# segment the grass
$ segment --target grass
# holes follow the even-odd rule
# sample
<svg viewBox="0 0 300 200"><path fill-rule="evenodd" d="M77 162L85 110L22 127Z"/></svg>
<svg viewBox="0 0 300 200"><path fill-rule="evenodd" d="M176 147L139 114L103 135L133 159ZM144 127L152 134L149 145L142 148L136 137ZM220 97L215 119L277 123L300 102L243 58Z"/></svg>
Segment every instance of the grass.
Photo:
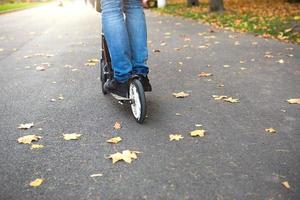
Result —
<svg viewBox="0 0 300 200"><path fill-rule="evenodd" d="M231 29L235 31L244 32L251 32L256 34L261 35L266 38L274 38L282 41L291 42L295 42L300 44L300 38L299 27L297 31L296 28L300 26L300 10L295 12L285 13L274 15L263 12L259 10L256 12L252 11L250 12L246 10L245 12L241 12L242 9L233 10L229 7L226 12L216 13L212 13L208 12L209 4L207 3L203 3L198 7L187 7L185 3L178 3L174 4L168 4L165 8L159 9L155 8L154 10L162 13L190 18L197 20L201 20L205 22L221 28L227 28ZM255 9L259 9L259 5L258 7Z"/></svg>
<svg viewBox="0 0 300 200"><path fill-rule="evenodd" d="M0 13L3 12L16 10L28 8L34 7L38 6L43 5L46 3L44 2L34 2L28 3L23 2L19 3L12 3L0 4Z"/></svg>

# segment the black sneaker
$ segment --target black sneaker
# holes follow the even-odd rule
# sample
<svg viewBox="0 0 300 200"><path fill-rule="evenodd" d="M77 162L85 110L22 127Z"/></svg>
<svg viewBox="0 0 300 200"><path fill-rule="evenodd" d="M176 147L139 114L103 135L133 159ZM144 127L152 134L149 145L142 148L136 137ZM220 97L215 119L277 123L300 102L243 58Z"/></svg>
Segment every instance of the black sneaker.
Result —
<svg viewBox="0 0 300 200"><path fill-rule="evenodd" d="M104 87L104 89L110 92L119 96L127 98L128 96L128 90L129 86L128 81L127 81L123 83L116 81L118 80L113 79L109 79L105 82Z"/></svg>
<svg viewBox="0 0 300 200"><path fill-rule="evenodd" d="M141 75L140 74L139 79L141 82L144 88L145 93L146 92L148 92L152 91L152 87L149 81L148 76L145 76Z"/></svg>

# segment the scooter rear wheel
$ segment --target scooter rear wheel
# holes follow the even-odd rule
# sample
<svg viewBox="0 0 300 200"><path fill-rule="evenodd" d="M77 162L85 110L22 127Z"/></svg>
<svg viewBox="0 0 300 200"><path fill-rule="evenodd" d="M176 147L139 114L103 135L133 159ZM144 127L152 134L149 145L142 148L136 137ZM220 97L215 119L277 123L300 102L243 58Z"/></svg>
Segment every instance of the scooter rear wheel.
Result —
<svg viewBox="0 0 300 200"><path fill-rule="evenodd" d="M131 109L133 116L137 122L141 124L144 122L146 115L146 110L147 112L145 93L143 87L141 83L138 79L134 79L130 82L129 89L129 97L131 100Z"/></svg>

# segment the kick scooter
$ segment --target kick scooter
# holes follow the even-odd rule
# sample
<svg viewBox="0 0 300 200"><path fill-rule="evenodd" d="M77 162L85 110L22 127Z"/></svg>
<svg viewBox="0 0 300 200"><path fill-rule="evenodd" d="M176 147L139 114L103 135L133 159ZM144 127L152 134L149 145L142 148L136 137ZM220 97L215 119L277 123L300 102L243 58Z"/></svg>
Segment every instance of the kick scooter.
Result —
<svg viewBox="0 0 300 200"><path fill-rule="evenodd" d="M142 84L139 79L139 75L134 75L129 79L129 83L128 98L119 96L115 94L105 90L104 86L105 82L109 79L113 79L113 76L114 72L112 67L111 60L108 47L107 44L104 34L102 32L102 38L101 36L102 44L102 50L101 54L102 54L100 62L100 76L101 80L102 92L105 95L109 93L121 104L128 103L130 104L133 116L137 122L141 124L144 122L146 115L147 108L146 103L145 92Z"/></svg>

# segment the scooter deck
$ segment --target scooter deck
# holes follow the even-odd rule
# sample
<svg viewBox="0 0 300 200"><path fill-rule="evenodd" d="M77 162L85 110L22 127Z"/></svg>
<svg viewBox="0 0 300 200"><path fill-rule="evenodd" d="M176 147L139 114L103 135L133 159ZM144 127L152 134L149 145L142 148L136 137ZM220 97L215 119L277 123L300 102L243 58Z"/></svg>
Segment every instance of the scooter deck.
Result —
<svg viewBox="0 0 300 200"><path fill-rule="evenodd" d="M111 94L112 96L119 101L130 101L131 99L130 98L122 97L116 94L112 93Z"/></svg>

